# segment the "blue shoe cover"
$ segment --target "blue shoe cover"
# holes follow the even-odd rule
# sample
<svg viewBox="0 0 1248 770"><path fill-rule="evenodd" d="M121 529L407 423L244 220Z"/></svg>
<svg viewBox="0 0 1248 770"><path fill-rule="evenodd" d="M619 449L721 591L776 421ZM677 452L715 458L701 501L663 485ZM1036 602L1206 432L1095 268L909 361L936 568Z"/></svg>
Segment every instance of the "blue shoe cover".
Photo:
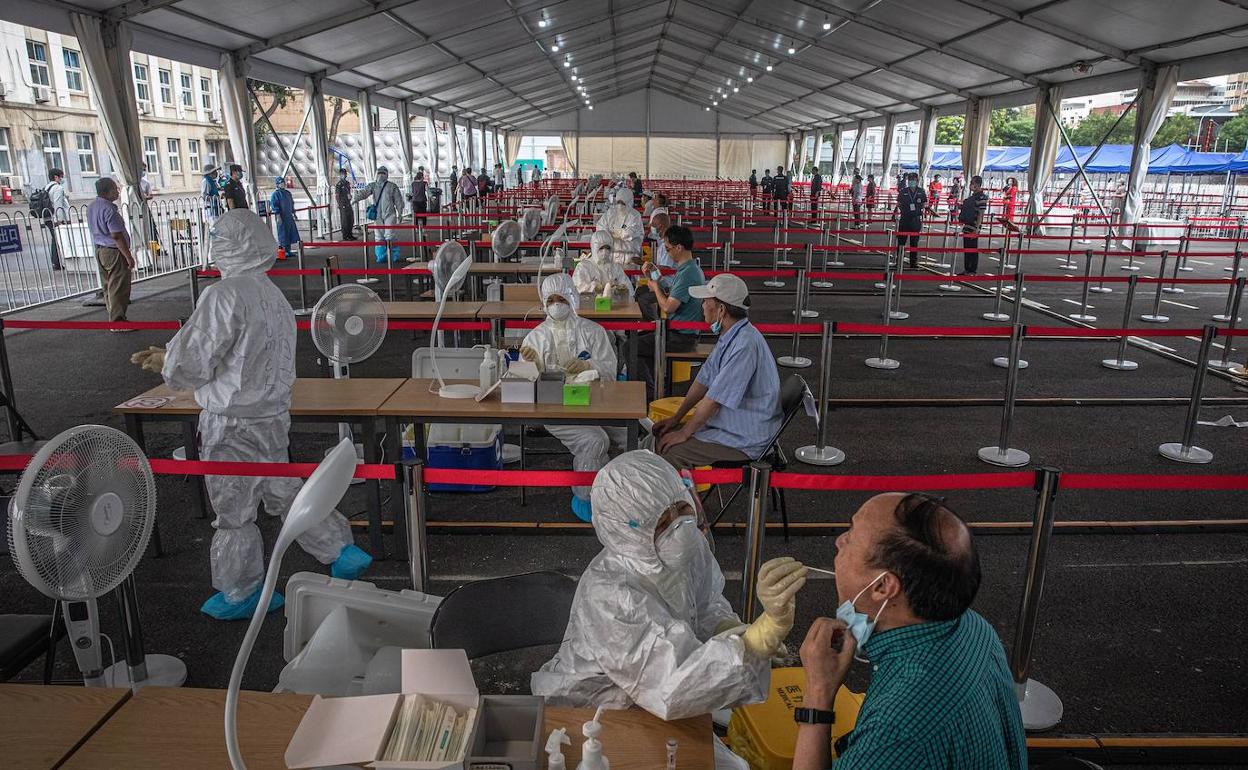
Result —
<svg viewBox="0 0 1248 770"><path fill-rule="evenodd" d="M581 521L587 523L592 523L592 507L590 501L574 495L571 504L573 514Z"/></svg>
<svg viewBox="0 0 1248 770"><path fill-rule="evenodd" d="M236 603L228 601L222 592L217 592L206 601L201 607L201 612L219 620L242 620L251 618L259 601L262 587L258 587L251 595L242 601ZM270 613L282 608L284 604L284 598L279 592L274 592L267 611Z"/></svg>
<svg viewBox="0 0 1248 770"><path fill-rule="evenodd" d="M373 560L369 554L353 544L347 544L340 552L338 557L331 566L331 576L338 579L355 580L370 566Z"/></svg>
<svg viewBox="0 0 1248 770"><path fill-rule="evenodd" d="M385 264L386 262L387 250L385 246L375 246L374 248L375 260L377 264Z"/></svg>

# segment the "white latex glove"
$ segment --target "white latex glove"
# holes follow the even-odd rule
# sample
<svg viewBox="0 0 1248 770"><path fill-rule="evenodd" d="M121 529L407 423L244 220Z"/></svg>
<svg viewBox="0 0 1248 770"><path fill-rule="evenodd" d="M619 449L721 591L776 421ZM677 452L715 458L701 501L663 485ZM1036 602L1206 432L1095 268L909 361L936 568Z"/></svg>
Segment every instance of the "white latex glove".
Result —
<svg viewBox="0 0 1248 770"><path fill-rule="evenodd" d="M521 348L519 352L521 358L534 364L540 373L544 369L541 358L533 348L526 346Z"/></svg>
<svg viewBox="0 0 1248 770"><path fill-rule="evenodd" d="M778 557L763 564L760 569L758 585L756 591L765 613L777 620L790 620L790 625L795 609L795 595L805 584L808 572L805 566L791 557Z"/></svg>
<svg viewBox="0 0 1248 770"><path fill-rule="evenodd" d="M130 359L131 363L138 365L143 369L158 374L162 373L166 355L165 349L153 346L149 346L146 350L135 352Z"/></svg>
<svg viewBox="0 0 1248 770"><path fill-rule="evenodd" d="M578 375L588 370L592 369L592 364L588 361L580 359L576 359L568 364L565 369L566 373L569 375Z"/></svg>

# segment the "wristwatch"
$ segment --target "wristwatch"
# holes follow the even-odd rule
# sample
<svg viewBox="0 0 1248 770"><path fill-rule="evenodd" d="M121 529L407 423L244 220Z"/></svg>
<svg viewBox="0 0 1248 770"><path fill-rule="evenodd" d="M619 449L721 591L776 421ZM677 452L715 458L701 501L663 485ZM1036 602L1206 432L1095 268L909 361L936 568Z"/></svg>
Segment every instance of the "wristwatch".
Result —
<svg viewBox="0 0 1248 770"><path fill-rule="evenodd" d="M799 707L794 709L793 716L795 722L801 724L832 724L836 721L834 711L817 709L803 708Z"/></svg>

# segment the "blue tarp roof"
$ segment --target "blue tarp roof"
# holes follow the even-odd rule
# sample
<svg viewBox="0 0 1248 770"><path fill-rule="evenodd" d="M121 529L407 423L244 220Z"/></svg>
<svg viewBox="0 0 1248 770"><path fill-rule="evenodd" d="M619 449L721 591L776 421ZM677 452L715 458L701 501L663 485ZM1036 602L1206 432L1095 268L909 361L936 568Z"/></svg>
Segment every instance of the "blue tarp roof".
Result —
<svg viewBox="0 0 1248 770"><path fill-rule="evenodd" d="M1022 173L1026 171L1029 165L1031 147L1003 147L989 150L986 157L984 172Z"/></svg>
<svg viewBox="0 0 1248 770"><path fill-rule="evenodd" d="M1217 174L1229 171L1248 172L1248 150L1241 154L1196 152L1174 144L1154 149L1150 153L1148 174ZM1059 148L1054 167L1056 173L1075 173L1077 169L1075 158L1082 162L1087 173L1102 173L1121 174L1129 173L1132 145L1104 145L1092 157L1093 146L1076 146L1074 156L1066 146ZM1025 173L1029 165L1031 147L990 147L986 153L984 171L999 173ZM939 171L961 170L961 151L956 149L934 151L932 169ZM902 168L915 170L917 163L906 163Z"/></svg>
<svg viewBox="0 0 1248 770"><path fill-rule="evenodd" d="M1089 173L1127 173L1130 169L1132 147L1128 145L1102 145L1098 151L1095 147L1085 146L1078 146L1074 148L1077 154L1073 158L1069 149L1064 146L1059 149L1053 171L1060 173L1073 173L1077 171L1076 156L1084 165L1085 171Z"/></svg>
<svg viewBox="0 0 1248 770"><path fill-rule="evenodd" d="M1174 173L1205 174L1224 173L1230 170L1231 163L1237 155L1233 153L1197 152L1192 151L1186 154L1183 159L1171 165L1170 170Z"/></svg>
<svg viewBox="0 0 1248 770"><path fill-rule="evenodd" d="M1248 172L1248 150L1245 151L1234 158L1230 164L1230 171L1238 173Z"/></svg>

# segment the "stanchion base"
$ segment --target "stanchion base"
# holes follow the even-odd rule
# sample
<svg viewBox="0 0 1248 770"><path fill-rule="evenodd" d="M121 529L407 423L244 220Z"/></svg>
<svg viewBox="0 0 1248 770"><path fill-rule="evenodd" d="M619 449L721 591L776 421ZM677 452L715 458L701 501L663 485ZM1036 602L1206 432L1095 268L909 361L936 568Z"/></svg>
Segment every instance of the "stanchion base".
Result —
<svg viewBox="0 0 1248 770"><path fill-rule="evenodd" d="M785 286L785 282L779 281L765 281L762 285L773 288L780 288Z"/></svg>
<svg viewBox="0 0 1248 770"><path fill-rule="evenodd" d="M781 356L776 359L778 365L791 368L806 368L812 365L811 359L799 356Z"/></svg>
<svg viewBox="0 0 1248 770"><path fill-rule="evenodd" d="M155 686L164 687L180 687L185 683L187 676L187 667L178 657L162 654L146 654L145 659L147 678L136 685L140 688ZM105 686L130 688L132 684L127 663L123 660L106 668L103 674Z"/></svg>
<svg viewBox="0 0 1248 770"><path fill-rule="evenodd" d="M1137 265L1125 264L1127 265L1121 265L1119 269L1126 271L1138 272L1141 268Z"/></svg>
<svg viewBox="0 0 1248 770"><path fill-rule="evenodd" d="M1178 268L1180 271L1187 272L1191 272L1195 270L1195 268L1188 266L1182 266Z"/></svg>
<svg viewBox="0 0 1248 770"><path fill-rule="evenodd" d="M356 280L356 283L361 284L370 284L379 282L380 279L373 277L364 277Z"/></svg>
<svg viewBox="0 0 1248 770"><path fill-rule="evenodd" d="M1084 314L1072 314L1067 317L1073 320L1085 322L1095 322L1098 318L1095 316Z"/></svg>
<svg viewBox="0 0 1248 770"><path fill-rule="evenodd" d="M1106 359L1101 362L1102 367L1120 371L1133 371L1139 368L1137 362L1124 359Z"/></svg>
<svg viewBox="0 0 1248 770"><path fill-rule="evenodd" d="M1216 314L1210 317L1216 321L1222 322L1226 322L1230 321L1230 316L1227 314ZM1242 321L1242 318L1237 318L1236 323Z"/></svg>
<svg viewBox="0 0 1248 770"><path fill-rule="evenodd" d="M993 359L992 364L1000 368L1009 368L1009 357L1001 356ZM1027 368L1030 364L1025 360L1019 359L1017 363L1017 368L1021 370Z"/></svg>
<svg viewBox="0 0 1248 770"><path fill-rule="evenodd" d="M1177 287L1163 287L1162 290L1163 293L1172 294L1179 294L1186 293L1184 289Z"/></svg>
<svg viewBox="0 0 1248 770"><path fill-rule="evenodd" d="M846 265L846 263L842 261L838 260L833 260L826 263L828 267L842 267Z"/></svg>
<svg viewBox="0 0 1248 770"><path fill-rule="evenodd" d="M910 317L908 313L903 311L889 311L889 318L892 320L904 320Z"/></svg>
<svg viewBox="0 0 1248 770"><path fill-rule="evenodd" d="M835 447L819 447L811 445L798 448L795 453L796 459L806 464L818 466L832 466L841 464L846 458L845 452Z"/></svg>
<svg viewBox="0 0 1248 770"><path fill-rule="evenodd" d="M887 284L883 282L878 282L874 283L874 288L879 289L883 289L887 288Z"/></svg>
<svg viewBox="0 0 1248 770"><path fill-rule="evenodd" d="M890 370L899 368L900 362L894 359L873 357L865 360L865 365L874 369L879 369Z"/></svg>
<svg viewBox="0 0 1248 770"><path fill-rule="evenodd" d="M1071 264L1063 264L1058 266L1058 269L1071 271L1075 271L1079 269L1077 265Z"/></svg>
<svg viewBox="0 0 1248 770"><path fill-rule="evenodd" d="M945 291L954 292L961 291L962 287L955 284L950 283L948 284L942 284L938 285L938 289Z"/></svg>
<svg viewBox="0 0 1248 770"><path fill-rule="evenodd" d="M1105 294L1112 293L1113 289L1109 287L1099 286L1095 287L1089 287L1089 291L1096 293Z"/></svg>
<svg viewBox="0 0 1248 770"><path fill-rule="evenodd" d="M1149 314L1143 314L1138 317L1142 321L1150 323L1165 323L1170 320L1169 316Z"/></svg>
<svg viewBox="0 0 1248 770"><path fill-rule="evenodd" d="M978 449L978 458L986 463L1004 467L1020 467L1026 465L1031 461L1028 453L1022 450L1010 448L1004 450L997 446L990 446Z"/></svg>
<svg viewBox="0 0 1248 770"><path fill-rule="evenodd" d="M815 318L819 317L819 311L808 310L802 310L800 316L802 318Z"/></svg>
<svg viewBox="0 0 1248 770"><path fill-rule="evenodd" d="M1052 689L1037 681L1029 679L1024 683L1015 685L1024 728L1028 731L1041 731L1050 729L1059 723L1064 711L1062 702Z"/></svg>
<svg viewBox="0 0 1248 770"><path fill-rule="evenodd" d="M1206 464L1212 462L1213 456L1211 451L1195 446L1184 447L1180 442L1161 444L1158 449L1161 456L1174 461L1192 464Z"/></svg>
<svg viewBox="0 0 1248 770"><path fill-rule="evenodd" d="M981 315L982 319L993 321L1008 321L1010 318L1009 314L989 312Z"/></svg>
<svg viewBox="0 0 1248 770"><path fill-rule="evenodd" d="M1233 361L1224 359L1216 360L1212 359L1208 361L1208 366L1220 371L1230 371L1239 368L1239 364Z"/></svg>
<svg viewBox="0 0 1248 770"><path fill-rule="evenodd" d="M790 260L782 260L777 260L777 264L781 266L791 266L795 263Z"/></svg>
<svg viewBox="0 0 1248 770"><path fill-rule="evenodd" d="M834 284L832 282L822 281L811 281L811 287L814 288L827 289L834 288Z"/></svg>

